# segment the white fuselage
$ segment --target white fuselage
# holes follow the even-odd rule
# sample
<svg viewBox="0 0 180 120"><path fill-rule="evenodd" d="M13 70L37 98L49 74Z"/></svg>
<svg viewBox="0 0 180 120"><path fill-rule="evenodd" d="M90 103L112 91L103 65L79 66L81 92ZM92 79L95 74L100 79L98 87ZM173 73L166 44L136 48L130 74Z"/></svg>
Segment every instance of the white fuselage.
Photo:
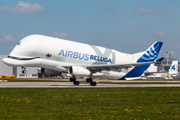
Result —
<svg viewBox="0 0 180 120"><path fill-rule="evenodd" d="M136 57L136 56L140 56L144 53L139 53L139 55L133 56L133 54L129 54L123 53L120 52L115 50L97 46L90 45L82 43L76 42L71 41L57 38L49 37L41 35L30 35L20 40L13 50L9 55L8 58L4 58L3 61L6 64L12 66L36 67L46 68L58 71L68 72L68 66L80 66L95 65L99 65L106 64L104 65L117 64L121 64L136 63L137 58ZM113 71L115 70L96 72L98 73L92 73L96 76L99 76L112 79L118 79L122 77L129 71L133 69L134 68L127 68L129 69L124 69Z"/></svg>
<svg viewBox="0 0 180 120"><path fill-rule="evenodd" d="M39 57L46 60L51 60L59 62L65 62L67 66L67 64L72 65L72 64L79 65L83 65L81 64L87 65L96 64L97 61L97 64L111 64L111 62L115 62L112 64L118 64L133 63L132 55L119 52L115 50L102 47L89 45L87 44L70 41L57 38L50 37L38 35L32 35L27 37L26 37L19 42L19 45L16 45L12 52L8 55L10 56L22 58L30 58ZM107 59L103 60L102 59L101 57L105 51L110 52L106 54L108 55ZM13 66L23 66L20 64L16 64L15 60ZM46 55L51 53L52 57L48 58L47 59ZM27 67L33 65L29 64L26 64ZM97 51L96 52L93 48L97 49ZM114 59L112 55L112 54L114 54ZM92 59L91 55L92 56L94 57ZM98 61L101 60L103 61Z"/></svg>

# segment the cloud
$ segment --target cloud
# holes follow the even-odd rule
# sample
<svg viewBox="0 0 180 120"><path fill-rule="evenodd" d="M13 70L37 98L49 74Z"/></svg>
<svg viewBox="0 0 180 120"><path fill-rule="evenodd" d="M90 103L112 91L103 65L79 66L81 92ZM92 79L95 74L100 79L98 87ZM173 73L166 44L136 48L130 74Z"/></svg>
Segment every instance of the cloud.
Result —
<svg viewBox="0 0 180 120"><path fill-rule="evenodd" d="M109 8L112 9L113 8L110 4L103 2L102 2L95 3L101 7Z"/></svg>
<svg viewBox="0 0 180 120"><path fill-rule="evenodd" d="M166 13L162 10L158 10L148 9L142 7L138 9L136 9L136 12L143 14L162 14Z"/></svg>
<svg viewBox="0 0 180 120"><path fill-rule="evenodd" d="M68 34L66 33L61 33L53 32L53 36L55 37L62 38L67 38L68 36Z"/></svg>
<svg viewBox="0 0 180 120"><path fill-rule="evenodd" d="M10 34L6 35L3 35L3 39L0 39L0 43L12 42L16 41L12 38L14 37Z"/></svg>
<svg viewBox="0 0 180 120"><path fill-rule="evenodd" d="M33 13L42 12L46 11L46 8L43 7L36 3L32 4L34 3L25 3L21 1L18 1L20 2L16 5L12 7L2 7L0 10L0 12L9 13Z"/></svg>
<svg viewBox="0 0 180 120"><path fill-rule="evenodd" d="M13 37L10 33L9 35L4 35L5 40L10 41L14 41Z"/></svg>
<svg viewBox="0 0 180 120"><path fill-rule="evenodd" d="M158 31L157 31L152 34L155 36L162 37L166 37L167 35L165 33Z"/></svg>
<svg viewBox="0 0 180 120"><path fill-rule="evenodd" d="M180 49L180 45L177 45L177 48Z"/></svg>

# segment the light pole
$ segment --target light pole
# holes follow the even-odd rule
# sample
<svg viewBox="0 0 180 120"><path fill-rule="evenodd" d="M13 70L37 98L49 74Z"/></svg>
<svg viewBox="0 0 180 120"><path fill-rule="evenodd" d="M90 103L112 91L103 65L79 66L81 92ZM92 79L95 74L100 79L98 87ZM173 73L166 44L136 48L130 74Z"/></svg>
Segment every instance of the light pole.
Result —
<svg viewBox="0 0 180 120"><path fill-rule="evenodd" d="M171 53L173 53L173 51L170 52L169 51L160 51L167 54L167 67L169 65L168 63L169 62L169 58L171 58ZM170 57L169 57L170 56Z"/></svg>
<svg viewBox="0 0 180 120"><path fill-rule="evenodd" d="M172 51L170 52L169 53L169 58L171 58L171 53L173 53L173 51Z"/></svg>

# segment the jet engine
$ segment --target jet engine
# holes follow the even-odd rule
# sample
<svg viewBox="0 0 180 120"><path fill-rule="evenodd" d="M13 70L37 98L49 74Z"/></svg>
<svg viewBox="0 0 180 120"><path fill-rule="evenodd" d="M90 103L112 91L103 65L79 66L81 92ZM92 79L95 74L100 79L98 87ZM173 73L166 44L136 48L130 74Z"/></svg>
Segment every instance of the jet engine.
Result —
<svg viewBox="0 0 180 120"><path fill-rule="evenodd" d="M40 74L41 73L48 75L60 75L60 72L50 69L41 68Z"/></svg>
<svg viewBox="0 0 180 120"><path fill-rule="evenodd" d="M89 76L91 73L89 70L83 67L79 66L70 66L69 71L70 74L76 76Z"/></svg>

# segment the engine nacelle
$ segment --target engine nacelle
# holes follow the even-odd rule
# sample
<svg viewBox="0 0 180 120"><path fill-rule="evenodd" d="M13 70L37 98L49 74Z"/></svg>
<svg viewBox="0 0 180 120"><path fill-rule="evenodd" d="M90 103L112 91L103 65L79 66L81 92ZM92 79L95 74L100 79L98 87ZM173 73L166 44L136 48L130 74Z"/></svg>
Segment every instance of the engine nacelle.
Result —
<svg viewBox="0 0 180 120"><path fill-rule="evenodd" d="M42 68L38 68L38 73L40 73L48 75L60 75L61 72L56 71L51 69Z"/></svg>
<svg viewBox="0 0 180 120"><path fill-rule="evenodd" d="M70 66L69 71L69 72L71 75L80 76L89 76L91 73L89 70L83 67L79 66Z"/></svg>

